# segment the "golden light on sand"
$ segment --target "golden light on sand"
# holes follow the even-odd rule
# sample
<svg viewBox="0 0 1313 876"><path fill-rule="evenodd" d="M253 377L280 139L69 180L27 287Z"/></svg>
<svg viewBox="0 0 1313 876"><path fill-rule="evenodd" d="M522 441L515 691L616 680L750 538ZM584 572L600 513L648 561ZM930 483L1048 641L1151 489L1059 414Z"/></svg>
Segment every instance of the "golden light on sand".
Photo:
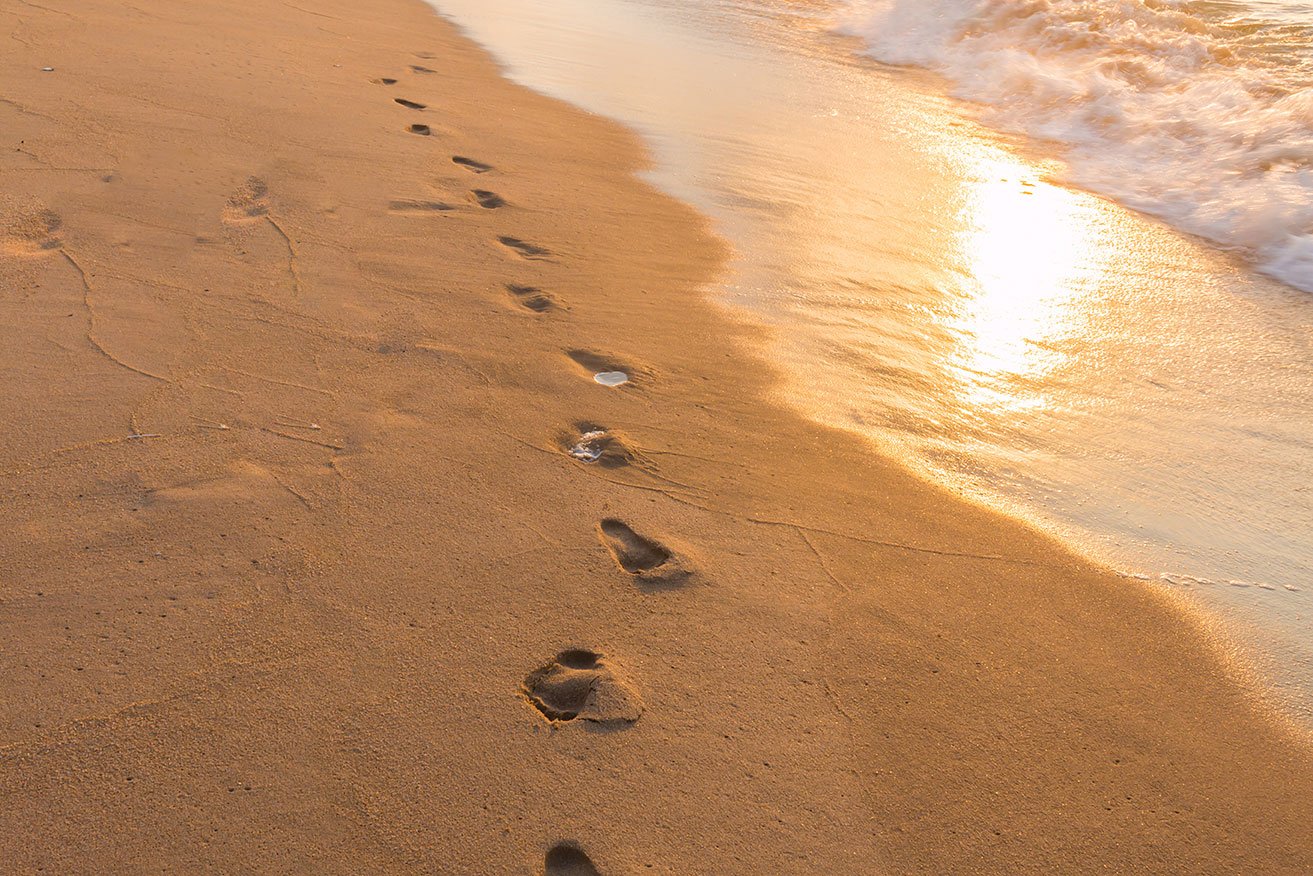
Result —
<svg viewBox="0 0 1313 876"><path fill-rule="evenodd" d="M1025 164L996 161L967 194L962 209L963 229L957 243L966 274L956 306L945 314L946 326L958 340L948 365L958 378L961 393L973 407L992 409L1023 410L1045 405L1045 395L1034 390L1067 359L1060 343L1081 333L1088 313L1081 303L1090 281L1103 273L1088 196L1038 180Z"/></svg>

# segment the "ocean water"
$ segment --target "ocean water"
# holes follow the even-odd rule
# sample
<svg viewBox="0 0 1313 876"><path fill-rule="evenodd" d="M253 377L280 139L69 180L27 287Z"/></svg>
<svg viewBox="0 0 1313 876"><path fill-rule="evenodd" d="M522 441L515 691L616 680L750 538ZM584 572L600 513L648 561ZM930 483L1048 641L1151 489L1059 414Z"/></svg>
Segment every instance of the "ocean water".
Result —
<svg viewBox="0 0 1313 876"><path fill-rule="evenodd" d="M1166 587L1194 607L1270 682L1269 689L1294 715L1313 720L1313 301L1310 276L1309 6L1284 0L1238 5L1104 0L582 0L429 0L497 56L512 79L623 123L641 133L656 159L650 180L705 212L734 249L730 273L709 294L772 331L767 360L779 371L779 399L819 422L851 431L951 489L1025 518L1127 575L1127 586Z"/></svg>
<svg viewBox="0 0 1313 876"><path fill-rule="evenodd" d="M1303 0L1248 0L1244 2L1189 2L1161 0L846 0L833 12L837 28L861 37L873 57L890 63L920 65L945 73L955 94L988 107L984 117L990 124L1062 144L1066 179L1246 255L1263 271L1306 291L1313 291L1313 5Z"/></svg>

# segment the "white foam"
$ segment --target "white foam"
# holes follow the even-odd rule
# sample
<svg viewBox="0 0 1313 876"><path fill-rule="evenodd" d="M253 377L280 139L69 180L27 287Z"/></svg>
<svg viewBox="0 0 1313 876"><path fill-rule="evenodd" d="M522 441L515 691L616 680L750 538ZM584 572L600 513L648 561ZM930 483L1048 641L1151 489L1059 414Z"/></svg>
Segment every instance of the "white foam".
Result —
<svg viewBox="0 0 1313 876"><path fill-rule="evenodd" d="M839 29L864 38L873 56L888 63L920 65L944 72L956 83L959 96L988 105L987 122L1065 144L1071 181L1223 245L1247 250L1261 270L1306 291L1313 291L1313 97L1309 24L1262 27L1195 15L1198 5L1168 0L845 0Z"/></svg>
<svg viewBox="0 0 1313 876"><path fill-rule="evenodd" d="M605 451L605 440L607 436L607 432L603 430L594 430L583 433L577 443L569 449L568 453L571 457L587 463L593 463L600 459Z"/></svg>

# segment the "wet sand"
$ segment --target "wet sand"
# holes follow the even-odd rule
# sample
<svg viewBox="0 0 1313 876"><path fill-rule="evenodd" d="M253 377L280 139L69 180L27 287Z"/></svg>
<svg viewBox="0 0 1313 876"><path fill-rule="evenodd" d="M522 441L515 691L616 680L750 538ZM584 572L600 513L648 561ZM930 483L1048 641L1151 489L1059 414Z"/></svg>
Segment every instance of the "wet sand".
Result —
<svg viewBox="0 0 1313 876"><path fill-rule="evenodd" d="M1199 627L1165 597L1086 564L1046 537L917 479L850 436L813 425L765 400L773 385L762 337L701 298L726 256L697 214L635 180L645 158L629 132L505 82L485 55L417 1L269 5L233 0L195 7L145 0L130 4L7 4L0 113L8 147L0 158L0 395L10 420L0 439L0 492L10 525L0 532L0 856L6 872L629 873L1306 872L1313 868L1313 757Z"/></svg>

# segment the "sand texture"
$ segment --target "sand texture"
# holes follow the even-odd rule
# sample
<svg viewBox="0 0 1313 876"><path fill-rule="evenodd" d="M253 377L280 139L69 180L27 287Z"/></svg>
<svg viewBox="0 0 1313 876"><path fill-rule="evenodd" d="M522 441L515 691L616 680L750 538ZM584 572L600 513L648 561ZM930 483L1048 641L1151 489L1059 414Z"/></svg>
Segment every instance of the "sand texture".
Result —
<svg viewBox="0 0 1313 876"><path fill-rule="evenodd" d="M1161 596L1082 562L1044 536L918 480L851 437L814 426L772 404L761 336L704 299L726 255L697 215L635 179L645 158L631 133L504 81L488 57L418 1L0 1L0 405L0 872L7 874L215 873L444 874L1313 873L1313 767L1308 748L1258 703L1199 627ZM594 375L616 370L628 380L606 387Z"/></svg>

